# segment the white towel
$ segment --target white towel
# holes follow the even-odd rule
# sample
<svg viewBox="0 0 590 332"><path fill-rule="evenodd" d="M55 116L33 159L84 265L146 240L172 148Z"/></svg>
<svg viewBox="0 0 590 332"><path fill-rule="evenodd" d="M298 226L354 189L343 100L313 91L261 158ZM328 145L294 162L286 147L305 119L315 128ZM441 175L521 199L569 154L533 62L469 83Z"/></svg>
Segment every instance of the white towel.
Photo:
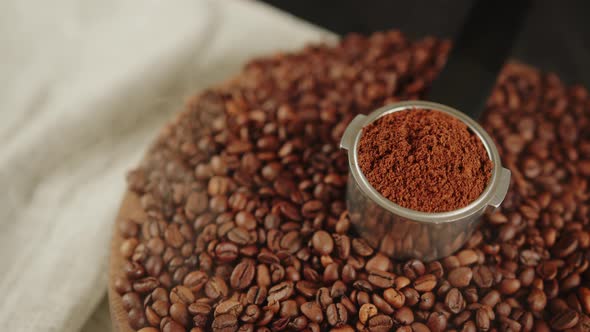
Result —
<svg viewBox="0 0 590 332"><path fill-rule="evenodd" d="M189 94L226 79L253 56L300 48L306 43L333 37L322 30L261 4L249 1L184 0L170 1L140 0L56 0L52 1L8 0L0 3L0 122L0 331L78 331L103 297L106 290L108 250L112 226L125 186L124 173L135 165L161 126L178 111Z"/></svg>

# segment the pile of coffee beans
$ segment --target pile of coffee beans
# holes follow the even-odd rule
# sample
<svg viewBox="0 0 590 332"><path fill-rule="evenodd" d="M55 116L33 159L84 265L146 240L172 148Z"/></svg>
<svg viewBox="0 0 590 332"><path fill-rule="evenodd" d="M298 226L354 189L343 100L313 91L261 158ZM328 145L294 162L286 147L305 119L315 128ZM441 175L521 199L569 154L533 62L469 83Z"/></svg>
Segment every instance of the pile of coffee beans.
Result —
<svg viewBox="0 0 590 332"><path fill-rule="evenodd" d="M344 129L356 113L367 113L387 103L422 97L444 63L450 44L433 38L411 41L400 32L392 31L365 37L351 35L334 46L313 46L294 54L282 54L250 62L234 80L219 88L206 91L189 102L188 109L163 130L141 166L128 175L129 189L139 196L144 217L117 221L123 240L120 250L126 260L115 283L131 327L142 332L259 331L546 331L555 330L588 331L590 327L589 250L590 99L584 87L566 87L555 75L541 73L520 65L508 65L500 76L482 123L496 141L505 165L512 170L513 185L500 211L489 216L458 253L439 261L423 262L419 260L393 261L370 246L351 227L345 204L347 157L337 146Z"/></svg>

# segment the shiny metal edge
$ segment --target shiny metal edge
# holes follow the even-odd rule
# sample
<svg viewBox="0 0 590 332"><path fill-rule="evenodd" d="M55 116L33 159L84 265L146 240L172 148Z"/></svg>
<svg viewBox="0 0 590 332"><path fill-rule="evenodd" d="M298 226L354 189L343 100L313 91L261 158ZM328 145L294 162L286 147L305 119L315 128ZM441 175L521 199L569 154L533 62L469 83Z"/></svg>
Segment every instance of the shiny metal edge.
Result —
<svg viewBox="0 0 590 332"><path fill-rule="evenodd" d="M490 203L497 201L500 196L505 196L505 193L497 192L500 188L500 179L507 170L502 167L500 157L494 142L483 128L467 115L451 107L441 104L425 101L407 101L384 106L372 112L361 121L357 121L356 126L357 133L348 133L348 142L344 142L348 151L349 166L352 174L362 192L375 202L385 209L402 217L420 222L437 224L451 222L474 214L484 208L491 207ZM383 196L374 188L370 184L360 169L356 152L363 128L380 117L395 112L414 108L430 109L446 113L464 122L481 140L493 164L492 176L484 192L474 201L463 208L451 211L438 213L430 213L417 211L405 208L392 202ZM504 177L502 182L510 181Z"/></svg>

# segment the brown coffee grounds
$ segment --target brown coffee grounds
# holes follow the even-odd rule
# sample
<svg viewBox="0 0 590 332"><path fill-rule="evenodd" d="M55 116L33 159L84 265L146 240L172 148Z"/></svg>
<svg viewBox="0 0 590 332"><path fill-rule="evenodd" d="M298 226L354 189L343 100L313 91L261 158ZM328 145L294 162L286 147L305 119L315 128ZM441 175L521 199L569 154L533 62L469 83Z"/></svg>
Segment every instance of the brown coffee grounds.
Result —
<svg viewBox="0 0 590 332"><path fill-rule="evenodd" d="M417 109L391 113L380 118L364 128L358 150L358 158L361 170L372 186L384 196L393 202L409 209L426 212L443 212L455 210L466 206L479 197L484 190L491 176L492 164L483 145L477 136L471 132L467 126L459 120L445 113L432 110Z"/></svg>

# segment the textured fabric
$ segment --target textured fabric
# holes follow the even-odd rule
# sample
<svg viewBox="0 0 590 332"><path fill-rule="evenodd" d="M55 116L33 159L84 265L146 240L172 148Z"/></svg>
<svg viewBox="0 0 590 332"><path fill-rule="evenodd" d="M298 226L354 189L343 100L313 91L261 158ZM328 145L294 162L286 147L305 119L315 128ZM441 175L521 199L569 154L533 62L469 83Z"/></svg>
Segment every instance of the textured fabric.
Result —
<svg viewBox="0 0 590 332"><path fill-rule="evenodd" d="M175 1L65 0L50 1L10 0L0 2L0 41L3 47L0 57L0 310L0 331L79 331L106 293L109 244L112 226L125 187L124 174L138 161L159 128L178 110L189 94L226 79L251 57L300 47L308 42L332 37L327 33L264 5L248 1L216 1L180 0Z"/></svg>

